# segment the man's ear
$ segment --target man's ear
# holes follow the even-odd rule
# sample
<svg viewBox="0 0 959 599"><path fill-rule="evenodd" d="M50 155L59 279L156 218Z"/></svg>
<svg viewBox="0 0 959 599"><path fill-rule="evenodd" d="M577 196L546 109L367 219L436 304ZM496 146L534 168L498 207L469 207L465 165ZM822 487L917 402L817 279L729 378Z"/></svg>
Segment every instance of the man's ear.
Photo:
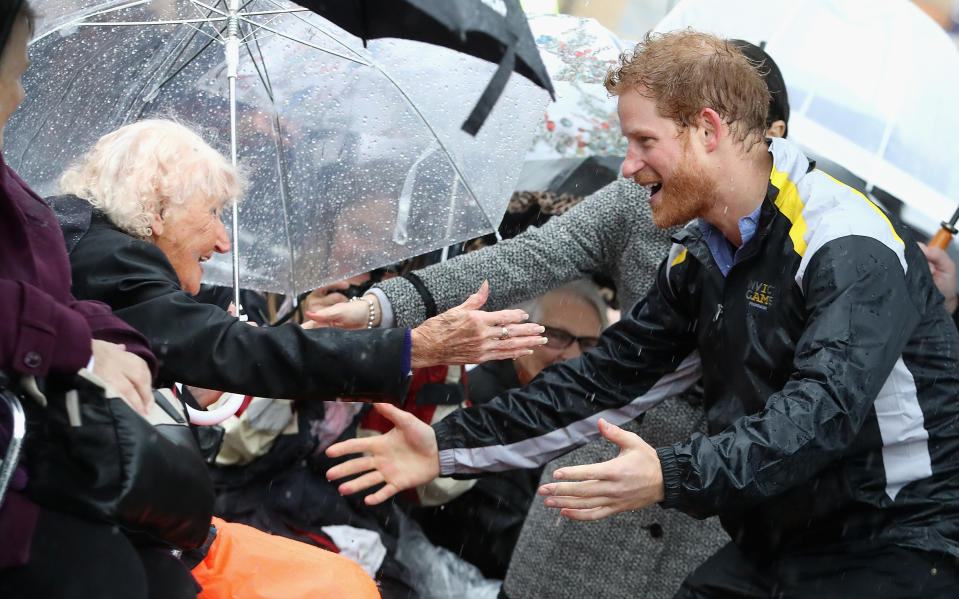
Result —
<svg viewBox="0 0 959 599"><path fill-rule="evenodd" d="M716 111L710 108L703 108L697 116L698 124L699 129L697 133L701 138L704 147L707 152L711 152L715 151L726 132L723 128L723 121Z"/></svg>

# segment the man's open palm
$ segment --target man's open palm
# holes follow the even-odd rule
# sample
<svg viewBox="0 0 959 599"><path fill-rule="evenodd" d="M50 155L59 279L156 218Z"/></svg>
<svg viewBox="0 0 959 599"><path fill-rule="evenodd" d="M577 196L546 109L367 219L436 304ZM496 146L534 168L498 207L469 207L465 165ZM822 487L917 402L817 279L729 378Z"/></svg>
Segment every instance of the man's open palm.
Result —
<svg viewBox="0 0 959 599"><path fill-rule="evenodd" d="M663 500L664 494L663 477L660 463L655 450L637 435L600 419L599 429L603 437L619 446L621 450L617 457L606 462L561 468L554 472L554 479L577 482L558 482L544 484L539 489L539 494L547 497L545 503L547 507L560 508L562 515L575 520L597 520L613 514L642 508Z"/></svg>
<svg viewBox="0 0 959 599"><path fill-rule="evenodd" d="M378 403L373 406L381 414L395 424L394 429L383 435L347 440L330 446L326 451L327 456L334 458L350 454L362 453L366 455L348 460L327 470L327 478L331 481L358 474L358 478L342 483L338 489L341 494L352 494L385 482L384 487L364 498L367 505L379 504L401 491L431 481L439 475L438 449L434 432L431 427L414 416L390 404Z"/></svg>

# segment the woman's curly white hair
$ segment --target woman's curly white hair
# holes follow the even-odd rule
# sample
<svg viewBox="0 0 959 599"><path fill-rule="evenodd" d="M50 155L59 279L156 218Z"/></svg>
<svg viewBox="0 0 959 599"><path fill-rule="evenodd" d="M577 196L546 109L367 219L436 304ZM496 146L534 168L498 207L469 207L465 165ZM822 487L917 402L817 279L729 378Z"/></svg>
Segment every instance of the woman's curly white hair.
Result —
<svg viewBox="0 0 959 599"><path fill-rule="evenodd" d="M222 202L221 206L241 196L245 183L241 173L223 156L206 143L200 136L186 126L171 120L149 119L124 126L100 138L93 148L63 174L59 182L60 191L81 197L105 213L114 225L131 235L143 239L150 238L152 217L162 218L171 207L182 205L198 197Z"/></svg>

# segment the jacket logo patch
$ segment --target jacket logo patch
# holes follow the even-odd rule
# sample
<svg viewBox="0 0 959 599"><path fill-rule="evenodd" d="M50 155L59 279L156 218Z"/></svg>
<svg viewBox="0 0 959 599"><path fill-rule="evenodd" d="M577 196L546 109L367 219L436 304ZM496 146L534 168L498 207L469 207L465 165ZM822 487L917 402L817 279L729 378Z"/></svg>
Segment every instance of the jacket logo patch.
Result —
<svg viewBox="0 0 959 599"><path fill-rule="evenodd" d="M749 304L757 308L765 310L771 306L774 300L776 293L776 289L774 286L760 282L754 281L749 283L746 293L746 298Z"/></svg>

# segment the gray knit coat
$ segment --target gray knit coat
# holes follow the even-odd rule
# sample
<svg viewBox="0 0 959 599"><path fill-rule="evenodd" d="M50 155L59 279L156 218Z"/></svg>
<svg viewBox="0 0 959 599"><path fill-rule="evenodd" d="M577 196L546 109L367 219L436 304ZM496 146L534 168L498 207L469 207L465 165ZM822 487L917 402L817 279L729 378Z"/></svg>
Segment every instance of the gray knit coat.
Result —
<svg viewBox="0 0 959 599"><path fill-rule="evenodd" d="M434 298L439 313L458 305L488 278L491 292L485 309L499 310L545 293L568 282L593 274L605 274L614 280L624 311L644 296L655 279L658 266L670 248L669 233L656 228L651 222L646 190L629 179L620 178L558 217L553 218L541 228L531 228L517 237L417 272ZM619 514L594 522L569 521L535 500L530 509L503 585L510 599L547 598L558 599L594 596L658 599L672 597L685 576L729 539L715 517L702 521L654 506L635 512ZM694 430L705 431L704 411L689 398L672 398L648 412L644 421L627 426L656 448L682 440ZM394 278L378 285L390 301L398 327L415 327L426 318L425 308L418 292L406 279ZM547 464L542 482L551 481L551 473L558 467L609 460L617 455L618 447L599 439Z"/></svg>

